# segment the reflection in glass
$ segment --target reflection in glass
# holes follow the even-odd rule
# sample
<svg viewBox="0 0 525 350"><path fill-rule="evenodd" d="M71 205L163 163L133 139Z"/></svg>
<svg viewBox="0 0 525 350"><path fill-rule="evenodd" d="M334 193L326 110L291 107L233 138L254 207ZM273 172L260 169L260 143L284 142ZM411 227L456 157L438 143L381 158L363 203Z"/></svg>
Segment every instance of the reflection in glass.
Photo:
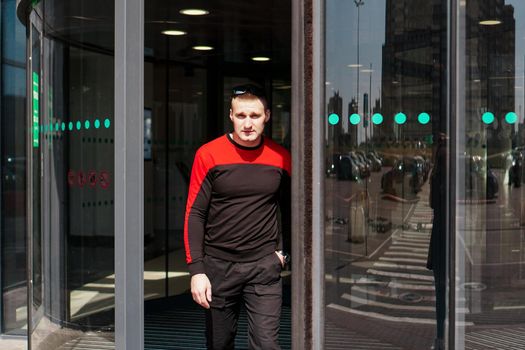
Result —
<svg viewBox="0 0 525 350"><path fill-rule="evenodd" d="M460 84L465 88L457 92L462 118L458 118L459 132L457 144L459 157L456 178L458 182L457 204L456 239L456 346L470 348L523 348L523 313L525 309L524 238L525 211L523 186L524 114L524 102L525 12L525 3L517 0L488 1L468 0L460 9L460 19L462 23L460 34Z"/></svg>
<svg viewBox="0 0 525 350"><path fill-rule="evenodd" d="M25 53L26 48L25 27L17 20L15 1L3 1L1 21L2 25L2 73L1 128L1 172L2 208L0 221L2 226L0 230L2 251L0 253L2 259L0 263L2 280L2 331L9 334L24 334L27 326L27 305L26 218L26 138L26 76Z"/></svg>
<svg viewBox="0 0 525 350"><path fill-rule="evenodd" d="M33 143L33 216L41 216L41 222L33 220L33 236L31 241L33 281L31 343L33 349L64 349L80 343L96 341L101 348L114 345L114 313L114 145L113 114L114 106L113 9L113 3L95 1L67 3L50 0L40 2L45 18L39 17L40 11L34 11L30 18L34 34L33 41L38 37L38 45L32 45L32 65L38 64L31 73L33 89L38 88L38 100L32 104L39 107L37 114L33 107L33 118L38 122Z"/></svg>
<svg viewBox="0 0 525 350"><path fill-rule="evenodd" d="M440 286L445 285L446 257L443 250L433 256L434 273L427 268L430 242L434 232L443 229L444 224L433 230L433 210L430 205L430 176L436 171L436 141L440 132L446 133L446 1L391 0L379 1L326 1L325 60L326 64L325 109L325 223L325 349L337 348L343 344L349 348L355 345L401 349L443 348L445 310L443 305L446 289L436 287L435 275L440 277ZM447 245L444 231L440 242L432 251ZM439 301L437 308L439 316L436 322L436 303L437 293ZM432 175L436 181L440 176Z"/></svg>

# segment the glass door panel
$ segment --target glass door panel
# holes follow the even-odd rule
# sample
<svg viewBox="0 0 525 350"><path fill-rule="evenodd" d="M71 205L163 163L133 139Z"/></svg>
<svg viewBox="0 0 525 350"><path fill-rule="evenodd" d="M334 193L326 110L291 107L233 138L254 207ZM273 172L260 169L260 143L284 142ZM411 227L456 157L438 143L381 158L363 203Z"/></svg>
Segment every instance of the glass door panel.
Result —
<svg viewBox="0 0 525 350"><path fill-rule="evenodd" d="M439 136L446 140L446 108L447 6L445 1L388 0L380 1L355 0L351 1L326 1L325 28L324 156L325 166L324 194L325 244L325 349L333 349L363 342L369 347L378 346L395 349L422 349L441 344L444 338L446 267L444 218L445 211L431 203L430 192L436 199L443 195L446 185L436 170L446 164L446 149L441 165L437 165L436 155ZM432 252L432 270L428 269L429 252Z"/></svg>
<svg viewBox="0 0 525 350"><path fill-rule="evenodd" d="M525 309L525 286L524 261L525 257L524 230L525 220L523 163L525 154L524 114L525 34L525 3L515 0L493 1L476 1L461 2L459 9L460 30L458 34L460 65L458 80L462 89L456 93L459 102L458 135L456 142L458 156L456 178L457 183L456 236L456 331L455 348L523 348L523 313Z"/></svg>
<svg viewBox="0 0 525 350"><path fill-rule="evenodd" d="M33 211L31 247L32 256L31 273L33 279L31 349L67 349L83 343L96 342L101 347L111 347L114 343L114 158L114 81L113 35L114 31L114 11L112 3L86 2L66 3L48 0L40 2L31 15L32 67L29 77L32 90L32 164L32 195Z"/></svg>

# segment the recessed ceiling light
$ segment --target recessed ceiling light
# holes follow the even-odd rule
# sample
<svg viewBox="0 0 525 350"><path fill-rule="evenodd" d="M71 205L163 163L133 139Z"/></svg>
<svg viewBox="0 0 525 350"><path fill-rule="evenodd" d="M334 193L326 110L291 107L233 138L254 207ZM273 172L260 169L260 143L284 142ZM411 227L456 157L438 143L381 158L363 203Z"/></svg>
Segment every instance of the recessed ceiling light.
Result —
<svg viewBox="0 0 525 350"><path fill-rule="evenodd" d="M352 68L357 68L362 67L362 64L350 64L346 66Z"/></svg>
<svg viewBox="0 0 525 350"><path fill-rule="evenodd" d="M195 50L202 51L207 51L215 49L211 46L199 45L191 47Z"/></svg>
<svg viewBox="0 0 525 350"><path fill-rule="evenodd" d="M483 20L478 23L481 25L490 26L494 25L498 25L502 23L501 20L493 19L489 19L491 20Z"/></svg>
<svg viewBox="0 0 525 350"><path fill-rule="evenodd" d="M179 30L165 30L161 32L163 33L161 34L172 36L179 36L186 35L187 33L187 32Z"/></svg>
<svg viewBox="0 0 525 350"><path fill-rule="evenodd" d="M374 70L372 69L362 69L361 72L368 73L374 72Z"/></svg>
<svg viewBox="0 0 525 350"><path fill-rule="evenodd" d="M270 58L269 57L261 56L258 56L250 58L254 61L261 62L265 62L270 61Z"/></svg>
<svg viewBox="0 0 525 350"><path fill-rule="evenodd" d="M193 9L189 8L191 9L184 9L180 10L180 13L185 15L194 16L200 16L209 14L209 11L202 9Z"/></svg>

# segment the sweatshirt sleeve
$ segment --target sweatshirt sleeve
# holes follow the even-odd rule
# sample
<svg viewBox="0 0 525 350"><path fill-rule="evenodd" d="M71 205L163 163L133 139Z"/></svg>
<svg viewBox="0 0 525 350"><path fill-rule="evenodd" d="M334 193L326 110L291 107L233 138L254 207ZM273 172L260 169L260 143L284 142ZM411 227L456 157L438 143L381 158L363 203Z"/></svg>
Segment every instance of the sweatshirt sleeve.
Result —
<svg viewBox="0 0 525 350"><path fill-rule="evenodd" d="M200 149L196 153L191 173L185 217L184 230L184 240L186 256L186 260L189 270L191 276L200 273L205 273L203 261L203 249L206 223L211 194L212 183L209 175L210 165L211 162L207 159L205 152Z"/></svg>

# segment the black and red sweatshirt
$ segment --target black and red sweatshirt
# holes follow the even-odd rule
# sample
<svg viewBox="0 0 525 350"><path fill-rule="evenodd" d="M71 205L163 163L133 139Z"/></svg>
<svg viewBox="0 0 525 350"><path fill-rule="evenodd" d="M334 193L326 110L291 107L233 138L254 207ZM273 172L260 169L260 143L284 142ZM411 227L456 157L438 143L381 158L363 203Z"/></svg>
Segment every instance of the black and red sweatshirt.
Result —
<svg viewBox="0 0 525 350"><path fill-rule="evenodd" d="M203 258L204 254L235 262L253 261L282 248L283 232L289 233L290 201L289 193L290 187L291 161L289 152L285 148L266 138L262 138L261 143L255 147L245 147L238 144L227 134L200 147L196 153L192 170L185 216L184 237L187 264L191 275L204 272ZM281 212L281 229L279 225L278 215L279 207Z"/></svg>

